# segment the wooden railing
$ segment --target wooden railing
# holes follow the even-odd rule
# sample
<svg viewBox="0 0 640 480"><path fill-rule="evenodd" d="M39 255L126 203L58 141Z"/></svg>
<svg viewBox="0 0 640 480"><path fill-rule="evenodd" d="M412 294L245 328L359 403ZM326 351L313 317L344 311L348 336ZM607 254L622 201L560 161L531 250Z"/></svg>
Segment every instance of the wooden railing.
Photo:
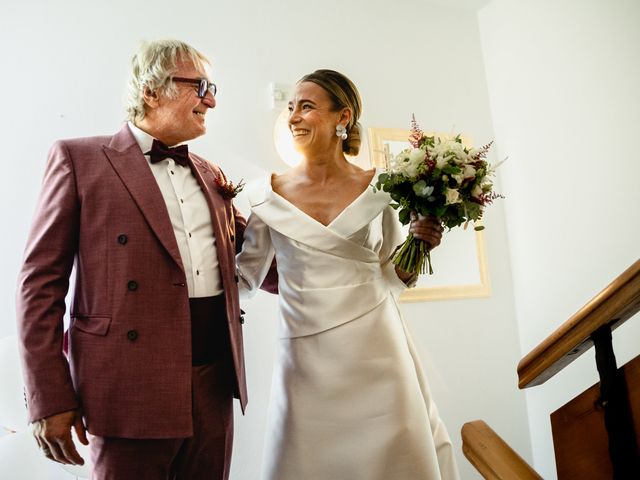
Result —
<svg viewBox="0 0 640 480"><path fill-rule="evenodd" d="M594 344L591 335L601 327L608 325L613 330L622 324L640 310L640 260L638 260L611 283L575 314L521 360L518 365L519 388L525 388L541 384L550 378L590 348Z"/></svg>
<svg viewBox="0 0 640 480"><path fill-rule="evenodd" d="M466 423L462 428L463 453L485 479L496 480L538 480L543 479L481 419Z"/></svg>
<svg viewBox="0 0 640 480"><path fill-rule="evenodd" d="M600 397L598 402L604 410L604 421L608 433L609 453L615 478L640 478L637 442L625 382L617 369L611 338L612 331L640 311L640 260L638 260L612 282L575 314L521 360L518 365L519 388L526 388L544 383L592 346L596 346L596 361L600 379ZM528 465L483 421L477 420L465 424L462 429L463 453L486 479L523 480L542 478Z"/></svg>

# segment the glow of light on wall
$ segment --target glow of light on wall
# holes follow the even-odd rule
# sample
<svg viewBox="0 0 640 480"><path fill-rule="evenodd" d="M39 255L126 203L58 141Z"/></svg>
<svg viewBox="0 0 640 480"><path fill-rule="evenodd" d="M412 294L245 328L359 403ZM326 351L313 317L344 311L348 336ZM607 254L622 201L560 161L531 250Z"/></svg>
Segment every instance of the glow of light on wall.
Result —
<svg viewBox="0 0 640 480"><path fill-rule="evenodd" d="M288 108L285 106L280 113L277 118L274 125L273 136L274 144L279 155L283 162L290 166L296 166L302 159L302 155L294 148L293 139L288 124L288 117L289 115Z"/></svg>

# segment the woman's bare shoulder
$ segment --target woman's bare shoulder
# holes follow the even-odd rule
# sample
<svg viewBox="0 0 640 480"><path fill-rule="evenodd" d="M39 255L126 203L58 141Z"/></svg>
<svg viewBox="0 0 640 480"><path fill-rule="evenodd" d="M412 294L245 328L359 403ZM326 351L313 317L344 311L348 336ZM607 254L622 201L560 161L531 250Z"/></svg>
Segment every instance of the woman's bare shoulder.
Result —
<svg viewBox="0 0 640 480"><path fill-rule="evenodd" d="M363 184L367 184L371 182L375 178L376 169L374 168L369 169L365 170L358 166L356 171L354 172L355 178L357 178L358 182Z"/></svg>
<svg viewBox="0 0 640 480"><path fill-rule="evenodd" d="M290 189L300 182L300 177L298 173L293 170L295 169L291 169L281 173L272 173L271 178L271 187L276 193L280 193L286 190Z"/></svg>

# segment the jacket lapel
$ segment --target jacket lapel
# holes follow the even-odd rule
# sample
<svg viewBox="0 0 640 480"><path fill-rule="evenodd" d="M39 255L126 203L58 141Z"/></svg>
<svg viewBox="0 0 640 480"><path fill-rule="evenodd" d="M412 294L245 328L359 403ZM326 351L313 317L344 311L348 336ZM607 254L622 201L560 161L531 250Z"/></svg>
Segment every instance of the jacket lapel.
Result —
<svg viewBox="0 0 640 480"><path fill-rule="evenodd" d="M181 269L184 270L180 254L164 199L151 170L128 126L124 125L122 129L113 137L109 145L103 147L104 151L112 166L142 213L150 227L154 232L158 239Z"/></svg>

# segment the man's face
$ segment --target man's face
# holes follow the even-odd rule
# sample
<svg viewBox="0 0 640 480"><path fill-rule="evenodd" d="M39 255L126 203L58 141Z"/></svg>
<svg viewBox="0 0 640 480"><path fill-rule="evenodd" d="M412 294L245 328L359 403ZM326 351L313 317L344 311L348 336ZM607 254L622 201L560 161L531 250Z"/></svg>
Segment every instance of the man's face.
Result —
<svg viewBox="0 0 640 480"><path fill-rule="evenodd" d="M208 90L204 98L198 97L198 86L189 83L174 81L177 92L176 98L170 98L160 91L157 98L157 104L153 106L148 118L150 125L156 133L157 138L170 146L196 138L206 133L205 118L208 109L215 107L216 102L212 93ZM180 60L177 65L178 69L173 76L196 80L209 77L203 68L196 67L190 60Z"/></svg>

